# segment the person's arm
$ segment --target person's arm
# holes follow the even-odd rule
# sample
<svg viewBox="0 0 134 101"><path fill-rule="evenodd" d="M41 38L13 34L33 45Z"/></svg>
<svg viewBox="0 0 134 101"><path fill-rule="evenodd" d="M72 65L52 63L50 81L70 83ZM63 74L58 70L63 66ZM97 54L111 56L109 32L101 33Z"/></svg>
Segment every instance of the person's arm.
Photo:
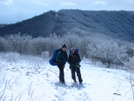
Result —
<svg viewBox="0 0 134 101"><path fill-rule="evenodd" d="M61 57L61 52L58 52L56 58L57 63L58 62L62 62Z"/></svg>
<svg viewBox="0 0 134 101"><path fill-rule="evenodd" d="M81 62L81 58L80 58L79 54L77 54L77 58L75 64L76 65L80 63Z"/></svg>
<svg viewBox="0 0 134 101"><path fill-rule="evenodd" d="M78 56L79 60L78 58L79 62L81 62L81 59L79 53Z"/></svg>
<svg viewBox="0 0 134 101"><path fill-rule="evenodd" d="M70 54L69 56L68 61L69 65L71 63L70 60Z"/></svg>
<svg viewBox="0 0 134 101"><path fill-rule="evenodd" d="M66 52L65 51L66 56L65 54L65 61L63 62L67 62L68 60L68 56Z"/></svg>

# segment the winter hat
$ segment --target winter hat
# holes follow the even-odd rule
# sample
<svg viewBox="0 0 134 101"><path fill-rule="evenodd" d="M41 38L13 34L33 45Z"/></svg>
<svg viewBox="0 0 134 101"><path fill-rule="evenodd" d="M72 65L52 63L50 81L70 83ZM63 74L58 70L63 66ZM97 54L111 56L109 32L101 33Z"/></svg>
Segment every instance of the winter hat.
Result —
<svg viewBox="0 0 134 101"><path fill-rule="evenodd" d="M61 47L63 48L67 48L65 44Z"/></svg>

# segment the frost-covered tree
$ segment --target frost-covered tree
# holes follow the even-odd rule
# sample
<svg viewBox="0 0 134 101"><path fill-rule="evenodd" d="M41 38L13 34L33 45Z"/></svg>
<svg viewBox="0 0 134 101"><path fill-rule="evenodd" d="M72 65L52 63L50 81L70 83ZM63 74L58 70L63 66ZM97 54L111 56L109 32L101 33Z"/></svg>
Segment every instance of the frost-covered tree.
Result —
<svg viewBox="0 0 134 101"><path fill-rule="evenodd" d="M121 63L119 59L118 60L118 55L122 60L126 60L125 59L127 56L126 51L126 47L124 46L119 46L118 43L108 40L99 40L97 41L96 41L92 43L88 44L87 49L88 56L91 58L97 59L102 61L102 62L107 64L107 68L108 66L109 68L111 63L115 64L119 64Z"/></svg>
<svg viewBox="0 0 134 101"><path fill-rule="evenodd" d="M128 59L130 60L127 62L123 62L124 64L127 68L125 69L130 70L132 70L134 73L134 56Z"/></svg>
<svg viewBox="0 0 134 101"><path fill-rule="evenodd" d="M14 35L10 35L5 37L5 39L7 44L6 45L6 51L8 52L9 51L21 53L25 53L27 44L28 44L29 40L33 39L32 38L31 36L27 35L20 36L20 34L16 34Z"/></svg>
<svg viewBox="0 0 134 101"><path fill-rule="evenodd" d="M117 43L120 45L125 45L126 47L126 51L127 49L126 53L127 53L129 57L133 57L134 55L134 43L120 40L117 40Z"/></svg>
<svg viewBox="0 0 134 101"><path fill-rule="evenodd" d="M66 43L69 49L73 47L80 48L81 42L81 40L79 36L75 34L68 34L63 36L61 41L63 42L61 43Z"/></svg>
<svg viewBox="0 0 134 101"><path fill-rule="evenodd" d="M40 55L41 53L42 52L46 50L46 43L44 38L40 37L36 38L35 38L29 41L29 45L28 43L29 48L28 51L29 49L28 53L35 55ZM27 46L27 48L28 48L28 47Z"/></svg>
<svg viewBox="0 0 134 101"><path fill-rule="evenodd" d="M0 52L6 52L7 41L4 39L6 38L0 37Z"/></svg>
<svg viewBox="0 0 134 101"><path fill-rule="evenodd" d="M47 38L44 39L47 40L47 51L49 51L51 56L51 54L52 54L54 49L62 48L60 47L64 44L64 40L62 43L61 39L62 41L61 37L55 34L52 34Z"/></svg>
<svg viewBox="0 0 134 101"><path fill-rule="evenodd" d="M27 35L11 35L4 37L0 37L0 51L3 52L17 52L23 54L41 55L44 51L49 53L50 57L52 54L54 49L62 48L60 47L64 44L66 44L68 48L69 51L70 49L70 48L74 47L79 49L79 52L82 58L84 57L93 59L100 60L104 63L106 63L109 68L110 64L121 64L121 60L126 61L125 59L128 59L127 55L129 51L128 52L129 47L131 50L130 54L128 56L132 57L133 49L132 51L133 42L130 46L129 42L127 43L126 43L122 41L118 41L114 39L104 35L103 36L98 33L98 34L96 33L93 35L89 33L84 34L84 33L82 30L83 33L75 33L74 29L73 32L74 33L63 35L65 36L57 36L56 34L52 34L48 37L45 38L43 37L32 38L31 36ZM127 47L127 48L125 47L126 45Z"/></svg>
<svg viewBox="0 0 134 101"><path fill-rule="evenodd" d="M81 37L81 43L80 50L82 59L84 57L88 58L87 49L88 48L86 48L88 44L92 43L92 38L89 36L85 36Z"/></svg>

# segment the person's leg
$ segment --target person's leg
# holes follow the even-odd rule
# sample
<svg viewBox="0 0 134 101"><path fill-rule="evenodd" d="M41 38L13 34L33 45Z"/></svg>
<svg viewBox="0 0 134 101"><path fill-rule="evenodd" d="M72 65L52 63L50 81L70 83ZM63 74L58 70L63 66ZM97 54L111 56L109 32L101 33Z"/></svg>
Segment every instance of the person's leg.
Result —
<svg viewBox="0 0 134 101"><path fill-rule="evenodd" d="M76 82L75 71L75 67L71 67L71 74L72 78L74 81L75 82Z"/></svg>
<svg viewBox="0 0 134 101"><path fill-rule="evenodd" d="M76 67L77 77L78 75L79 83L81 84L83 80L82 79L80 69L79 67Z"/></svg>
<svg viewBox="0 0 134 101"><path fill-rule="evenodd" d="M64 76L64 65L60 64L58 65L59 71L59 80L61 83L65 83Z"/></svg>

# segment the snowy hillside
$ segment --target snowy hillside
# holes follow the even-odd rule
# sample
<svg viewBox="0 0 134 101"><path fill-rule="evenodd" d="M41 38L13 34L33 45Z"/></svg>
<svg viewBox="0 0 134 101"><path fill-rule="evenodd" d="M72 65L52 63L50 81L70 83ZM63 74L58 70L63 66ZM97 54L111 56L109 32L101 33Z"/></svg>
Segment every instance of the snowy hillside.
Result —
<svg viewBox="0 0 134 101"><path fill-rule="evenodd" d="M66 64L65 69L65 77L66 85L58 83L58 68L49 65L48 60L47 58L44 59L40 57L28 56L22 55L15 53L0 53L0 63L1 61L0 70L0 97L1 101L133 101L133 95L134 97L132 90L133 86L131 85L130 80L131 74L125 71L121 70L110 69L98 67L94 66L91 62L85 59L82 61L81 65L81 69L83 80L83 85L76 84L72 82L71 77L69 66L70 65Z"/></svg>

